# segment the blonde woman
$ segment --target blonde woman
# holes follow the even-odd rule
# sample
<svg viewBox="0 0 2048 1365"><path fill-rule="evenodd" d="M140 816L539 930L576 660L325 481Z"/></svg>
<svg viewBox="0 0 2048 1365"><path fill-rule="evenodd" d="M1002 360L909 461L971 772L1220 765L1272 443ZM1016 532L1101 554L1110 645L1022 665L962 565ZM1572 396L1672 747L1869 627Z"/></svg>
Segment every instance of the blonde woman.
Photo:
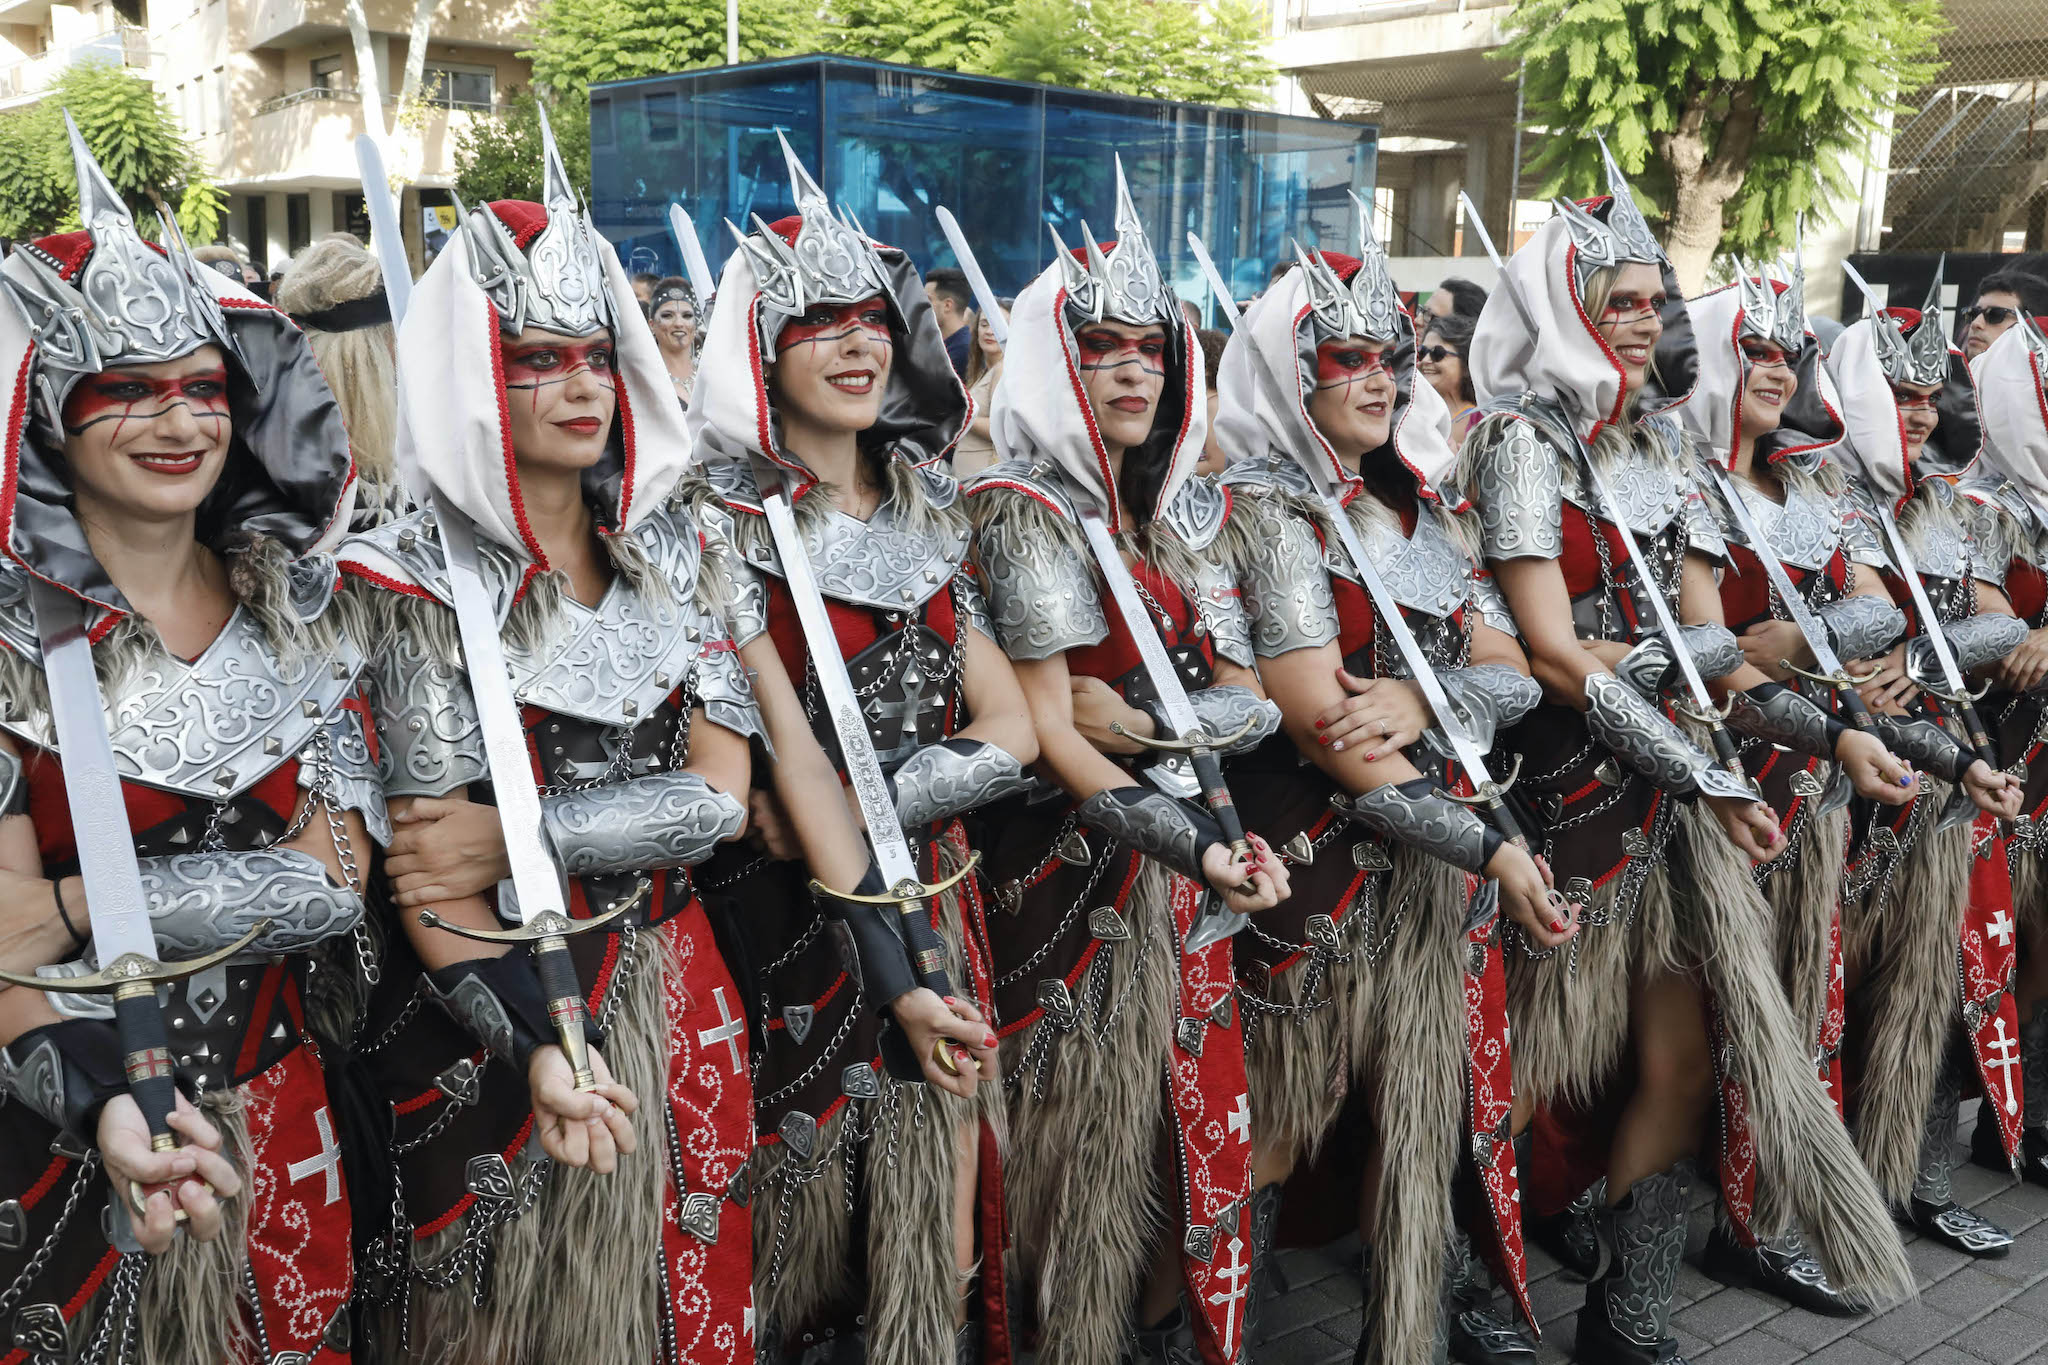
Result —
<svg viewBox="0 0 2048 1365"><path fill-rule="evenodd" d="M358 522L373 526L404 510L395 472L396 400L395 336L379 263L360 243L338 236L321 240L302 253L279 282L275 303L300 326L339 404L361 479Z"/></svg>

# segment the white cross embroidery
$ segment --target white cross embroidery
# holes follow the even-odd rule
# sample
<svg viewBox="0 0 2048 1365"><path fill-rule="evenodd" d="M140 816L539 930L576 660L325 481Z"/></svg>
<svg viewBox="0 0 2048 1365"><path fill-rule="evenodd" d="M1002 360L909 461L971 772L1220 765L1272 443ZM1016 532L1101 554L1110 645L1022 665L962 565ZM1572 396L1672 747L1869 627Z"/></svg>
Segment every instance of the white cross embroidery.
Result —
<svg viewBox="0 0 2048 1365"><path fill-rule="evenodd" d="M2004 909L2000 908L1995 913L1986 933L1996 941L2001 948L2008 946L2013 939L2013 923Z"/></svg>
<svg viewBox="0 0 2048 1365"><path fill-rule="evenodd" d="M295 1184L316 1174L325 1173L325 1205L334 1204L342 1199L342 1186L340 1169L341 1151L336 1142L328 1110L324 1106L315 1110L314 1122L320 1141L320 1153L304 1160L287 1163L289 1181Z"/></svg>
<svg viewBox="0 0 2048 1365"><path fill-rule="evenodd" d="M1248 1144L1251 1118L1248 1106L1248 1094L1240 1094L1226 1120L1228 1129L1240 1143Z"/></svg>
<svg viewBox="0 0 2048 1365"><path fill-rule="evenodd" d="M1238 1308L1245 1292L1245 1282L1252 1269L1242 1258L1243 1243L1241 1237L1233 1236L1228 1245L1230 1260L1228 1264L1217 1267L1214 1273L1217 1278L1226 1282L1225 1287L1207 1296L1207 1302L1225 1308L1225 1320L1222 1345L1225 1358L1235 1359L1237 1319Z"/></svg>
<svg viewBox="0 0 2048 1365"><path fill-rule="evenodd" d="M698 1031L699 1044L707 1048L722 1041L728 1047L732 1063L732 1074L739 1075L744 1070L737 1039L744 1034L745 1023L730 1013L722 986L714 987L714 998L721 1022L718 1027Z"/></svg>
<svg viewBox="0 0 2048 1365"><path fill-rule="evenodd" d="M2013 1087L2012 1070L2019 1065L2017 1038L2007 1036L2003 1016L1995 1017L1995 1037L1988 1046L1993 1054L1988 1063L1989 1067L1998 1069L2002 1074L2005 1092L2003 1106L2008 1116L2018 1112L2018 1103Z"/></svg>

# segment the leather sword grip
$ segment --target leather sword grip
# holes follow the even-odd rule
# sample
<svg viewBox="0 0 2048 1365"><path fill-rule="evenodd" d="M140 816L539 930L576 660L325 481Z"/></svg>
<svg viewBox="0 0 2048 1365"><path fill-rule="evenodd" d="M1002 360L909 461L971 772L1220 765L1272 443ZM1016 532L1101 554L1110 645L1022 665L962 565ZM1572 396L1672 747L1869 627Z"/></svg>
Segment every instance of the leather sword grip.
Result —
<svg viewBox="0 0 2048 1365"><path fill-rule="evenodd" d="M596 1083L589 1057L585 1028L587 1009L566 939L561 936L549 935L534 941L533 958L557 1037L572 1069L576 1090L587 1092L595 1090Z"/></svg>

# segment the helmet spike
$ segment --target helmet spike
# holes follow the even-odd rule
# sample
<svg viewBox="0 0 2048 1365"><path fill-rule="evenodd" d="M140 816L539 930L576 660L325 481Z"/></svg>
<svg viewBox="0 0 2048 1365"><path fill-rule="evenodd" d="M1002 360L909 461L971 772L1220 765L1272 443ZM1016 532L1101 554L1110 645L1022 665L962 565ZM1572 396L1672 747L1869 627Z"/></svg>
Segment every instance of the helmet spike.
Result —
<svg viewBox="0 0 2048 1365"><path fill-rule="evenodd" d="M134 220L124 200L113 186L87 145L68 108L62 112L74 163L78 192L81 223L89 230L118 226L134 230Z"/></svg>
<svg viewBox="0 0 2048 1365"><path fill-rule="evenodd" d="M552 214L558 209L574 212L579 206L580 199L569 177L558 147L544 106L537 103L535 108L539 118L543 149L543 182L542 203Z"/></svg>
<svg viewBox="0 0 2048 1365"><path fill-rule="evenodd" d="M1083 259L1076 263L1054 230L1054 240L1059 246L1069 301L1092 320L1112 320L1136 326L1159 324L1173 327L1179 312L1164 282L1140 219L1119 157L1114 158L1116 240L1106 254L1084 220L1081 225L1084 238Z"/></svg>

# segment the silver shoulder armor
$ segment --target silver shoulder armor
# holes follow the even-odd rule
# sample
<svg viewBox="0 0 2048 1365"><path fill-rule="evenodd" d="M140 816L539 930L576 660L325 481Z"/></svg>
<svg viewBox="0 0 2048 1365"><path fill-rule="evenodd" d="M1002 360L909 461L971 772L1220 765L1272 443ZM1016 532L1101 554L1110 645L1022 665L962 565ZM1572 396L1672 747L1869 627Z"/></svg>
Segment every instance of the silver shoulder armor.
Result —
<svg viewBox="0 0 2048 1365"><path fill-rule="evenodd" d="M1195 582L1191 586L1193 603L1202 623L1207 625L1217 656L1244 667L1253 667L1254 661L1250 627L1239 583L1233 569L1214 558L1213 541L1211 550L1196 552L1197 571Z"/></svg>
<svg viewBox="0 0 2048 1365"><path fill-rule="evenodd" d="M1528 419L1481 422L1469 436L1462 455L1468 469L1468 494L1478 514L1482 553L1490 560L1521 558L1555 558L1562 550L1563 453Z"/></svg>
<svg viewBox="0 0 2048 1365"><path fill-rule="evenodd" d="M1238 488L1230 514L1240 522L1246 554L1239 574L1254 652L1269 659L1302 648L1318 647L1339 638L1340 624L1322 548L1310 523L1270 491L1248 483Z"/></svg>
<svg viewBox="0 0 2048 1365"><path fill-rule="evenodd" d="M1165 519L1186 545L1199 554L1207 549L1221 531L1227 516L1231 495L1214 477L1198 475L1187 480L1178 491L1166 510Z"/></svg>
<svg viewBox="0 0 2048 1365"><path fill-rule="evenodd" d="M450 611L439 603L402 598L397 621L371 665L372 706L379 742L379 765L387 798L414 796L441 797L466 785L489 779L488 760L472 695L461 672L425 637L429 630L445 631L452 637L457 626ZM446 620L432 619L445 612Z"/></svg>
<svg viewBox="0 0 2048 1365"><path fill-rule="evenodd" d="M1683 511L1686 527L1686 544L1688 549L1704 554L1718 562L1727 558L1727 541L1719 519L1696 486L1687 493Z"/></svg>
<svg viewBox="0 0 2048 1365"><path fill-rule="evenodd" d="M354 810L362 815L367 831L380 844L388 844L391 832L382 778L373 759L362 715L352 708L339 707L326 718L324 763L320 754L309 763L302 754L299 770L299 783L310 790L321 786L318 794L339 810Z"/></svg>
<svg viewBox="0 0 2048 1365"><path fill-rule="evenodd" d="M1975 545L1970 533L1970 506L1945 479L1931 479L1923 482L1898 516L1899 530L1922 576L1958 580L1980 576L1975 561Z"/></svg>
<svg viewBox="0 0 2048 1365"><path fill-rule="evenodd" d="M967 486L968 507L976 525L975 560L998 644L1013 658L1034 660L1097 643L1108 636L1109 628L1092 569L1081 552L1067 497L1020 462L1011 461L986 469Z"/></svg>
<svg viewBox="0 0 2048 1365"><path fill-rule="evenodd" d="M27 785L24 779L23 763L18 754L10 749L0 749L0 816L23 814L27 809Z"/></svg>

